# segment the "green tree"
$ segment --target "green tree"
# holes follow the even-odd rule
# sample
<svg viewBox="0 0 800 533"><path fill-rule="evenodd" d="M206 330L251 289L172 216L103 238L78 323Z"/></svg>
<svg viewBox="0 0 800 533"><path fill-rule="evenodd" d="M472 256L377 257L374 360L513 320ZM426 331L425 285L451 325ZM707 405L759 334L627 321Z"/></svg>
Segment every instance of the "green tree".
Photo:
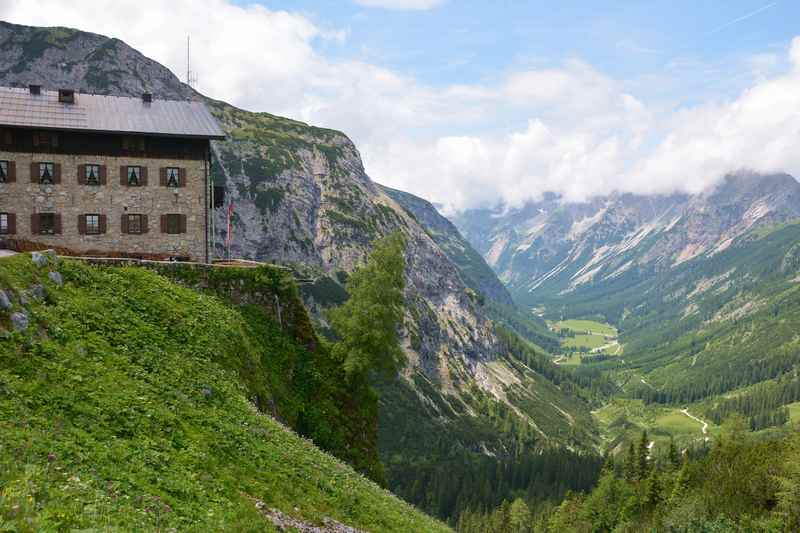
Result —
<svg viewBox="0 0 800 533"><path fill-rule="evenodd" d="M636 464L636 452L634 443L630 441L624 465L624 476L626 481L633 482L636 478L637 467Z"/></svg>
<svg viewBox="0 0 800 533"><path fill-rule="evenodd" d="M652 468L646 482L644 500L645 505L651 509L657 507L663 498L662 493L662 489L659 472L657 468Z"/></svg>
<svg viewBox="0 0 800 533"><path fill-rule="evenodd" d="M529 508L525 501L520 498L516 498L510 507L509 516L510 533L528 533L531 531L532 521L532 516Z"/></svg>
<svg viewBox="0 0 800 533"><path fill-rule="evenodd" d="M670 435L670 439L668 456L669 464L671 469L677 469L681 464L680 454L679 454L672 435Z"/></svg>
<svg viewBox="0 0 800 533"><path fill-rule="evenodd" d="M342 362L348 379L366 378L370 371L377 371L388 376L394 375L402 365L404 357L399 342L398 329L403 317L403 299L406 240L398 231L376 242L366 265L358 269L350 276L346 288L350 298L343 305L328 312L328 318L337 338L332 347L333 356Z"/></svg>
<svg viewBox="0 0 800 533"><path fill-rule="evenodd" d="M784 460L781 474L775 477L778 483L777 499L778 497L778 509L781 514L785 524L787 531L796 531L800 530L800 448L796 443L787 455L787 459Z"/></svg>
<svg viewBox="0 0 800 533"><path fill-rule="evenodd" d="M638 480L643 480L647 478L649 469L649 442L647 432L645 429L642 433L637 451L637 468L636 472Z"/></svg>
<svg viewBox="0 0 800 533"><path fill-rule="evenodd" d="M687 457L684 456L682 465L675 481L673 489L670 498L670 504L673 505L681 499L687 492L689 481L689 465Z"/></svg>

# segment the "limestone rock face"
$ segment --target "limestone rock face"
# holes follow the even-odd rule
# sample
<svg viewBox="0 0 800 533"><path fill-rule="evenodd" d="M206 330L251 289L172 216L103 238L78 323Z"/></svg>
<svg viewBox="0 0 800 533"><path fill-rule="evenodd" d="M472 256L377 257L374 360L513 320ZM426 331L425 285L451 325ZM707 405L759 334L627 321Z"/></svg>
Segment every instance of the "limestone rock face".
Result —
<svg viewBox="0 0 800 533"><path fill-rule="evenodd" d="M408 358L433 379L449 373L452 359L459 359L469 367L478 362L494 359L498 352L491 323L484 317L456 267L424 228L366 175L356 146L343 134L268 115L248 113L220 103L211 103L212 109L230 135L228 141L214 143L214 167L218 181L224 182L228 201L234 204L234 219L230 250L232 256L286 263L298 263L334 278L341 272L350 272L365 261L373 241L394 231L402 231L407 237L406 299L408 306L404 333ZM217 251L220 256L229 253L223 245L227 237L226 210L217 211Z"/></svg>

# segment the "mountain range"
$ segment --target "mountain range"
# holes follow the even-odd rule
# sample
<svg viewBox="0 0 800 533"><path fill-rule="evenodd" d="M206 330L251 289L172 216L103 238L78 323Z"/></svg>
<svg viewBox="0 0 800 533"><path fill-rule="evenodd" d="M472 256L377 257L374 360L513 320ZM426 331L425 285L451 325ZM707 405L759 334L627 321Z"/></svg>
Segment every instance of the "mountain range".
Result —
<svg viewBox="0 0 800 533"><path fill-rule="evenodd" d="M761 175L742 172L726 176L716 187L695 195L645 196L618 194L595 198L583 203L566 203L554 195L547 195L541 200L517 209L482 209L463 212L453 219L455 224L498 274L518 301L534 307L556 303L562 296L593 285L608 283L622 275L646 277L656 272L668 271L695 258L709 258L728 248L741 236L753 228L800 217L800 183L787 174Z"/></svg>

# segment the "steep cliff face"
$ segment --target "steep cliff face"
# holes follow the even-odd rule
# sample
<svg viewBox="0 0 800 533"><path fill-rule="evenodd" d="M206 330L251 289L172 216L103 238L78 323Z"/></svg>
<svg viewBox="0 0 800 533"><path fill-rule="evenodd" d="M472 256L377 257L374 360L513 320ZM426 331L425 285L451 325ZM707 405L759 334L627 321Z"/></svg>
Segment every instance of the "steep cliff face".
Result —
<svg viewBox="0 0 800 533"><path fill-rule="evenodd" d="M211 103L213 111L229 134L229 140L214 145L216 178L224 184L235 214L231 251L232 256L303 265L335 280L338 272L350 272L364 261L373 241L394 231L402 231L408 238L406 281L407 316L405 341L408 358L429 377L445 384L451 381L451 362L459 357L470 369L482 361L494 360L499 353L490 322L480 313L474 293L468 291L456 267L413 217L395 203L366 175L359 154L352 142L340 132L322 129L263 113L250 113L222 103ZM225 212L218 212L218 243L225 240ZM219 253L226 253L220 244Z"/></svg>
<svg viewBox="0 0 800 533"><path fill-rule="evenodd" d="M699 195L654 196L614 195L579 204L568 204L553 196L506 213L478 210L461 214L455 221L467 239L476 246L518 299L534 306L547 299L554 306L558 297L589 289L598 284L609 283L623 275L636 278L671 269L698 257L710 257L731 246L738 237L755 227L800 217L800 183L790 176L782 174L764 176L743 173L728 176L715 188Z"/></svg>
<svg viewBox="0 0 800 533"><path fill-rule="evenodd" d="M460 233L453 223L439 213L437 209L428 201L403 191L381 186L381 190L394 200L411 214L425 229L431 237L447 255L450 260L457 266L466 284L481 295L500 304L507 306L514 306L513 301L506 288L487 264L484 259Z"/></svg>

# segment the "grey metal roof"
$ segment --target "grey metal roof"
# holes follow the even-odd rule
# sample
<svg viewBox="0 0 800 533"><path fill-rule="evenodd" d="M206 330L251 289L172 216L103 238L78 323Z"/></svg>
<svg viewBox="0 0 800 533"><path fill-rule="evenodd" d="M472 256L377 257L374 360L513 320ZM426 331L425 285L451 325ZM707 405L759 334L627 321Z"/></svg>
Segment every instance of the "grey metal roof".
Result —
<svg viewBox="0 0 800 533"><path fill-rule="evenodd" d="M75 104L66 104L58 102L58 92L42 90L40 95L31 95L27 89L0 87L0 126L18 126L65 130L88 131L218 139L225 139L225 134L203 103L191 101L160 100L154 97L153 102L148 104L139 98L93 95L75 92Z"/></svg>

